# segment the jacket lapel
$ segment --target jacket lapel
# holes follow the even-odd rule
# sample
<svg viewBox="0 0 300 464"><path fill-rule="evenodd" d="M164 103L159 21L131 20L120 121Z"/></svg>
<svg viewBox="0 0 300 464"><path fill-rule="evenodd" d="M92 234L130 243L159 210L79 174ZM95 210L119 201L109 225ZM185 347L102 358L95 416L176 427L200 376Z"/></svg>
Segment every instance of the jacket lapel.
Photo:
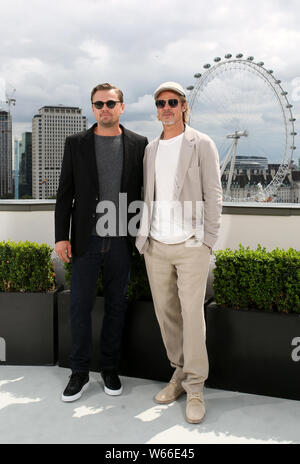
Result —
<svg viewBox="0 0 300 464"><path fill-rule="evenodd" d="M151 151L148 155L148 159L146 177L148 183L147 190L149 197L149 202L154 201L155 179L155 164L156 156L160 139L160 137L158 137L158 138L154 140L151 150Z"/></svg>
<svg viewBox="0 0 300 464"><path fill-rule="evenodd" d="M187 171L192 157L194 145L194 136L188 125L186 127L183 139L180 152L176 178L175 179L175 200L178 199L182 189Z"/></svg>
<svg viewBox="0 0 300 464"><path fill-rule="evenodd" d="M94 133L94 129L97 125L95 123L84 135L82 139L81 144L80 150L83 154L85 158L90 174L92 181L94 184L97 192L99 192L99 184L98 180L97 167L95 151Z"/></svg>
<svg viewBox="0 0 300 464"><path fill-rule="evenodd" d="M134 153L136 149L136 145L130 136L130 133L121 125L119 126L122 128L123 134L124 151L123 166L121 185L121 191L126 192L128 187L128 183L130 170L130 166L135 162L135 158Z"/></svg>

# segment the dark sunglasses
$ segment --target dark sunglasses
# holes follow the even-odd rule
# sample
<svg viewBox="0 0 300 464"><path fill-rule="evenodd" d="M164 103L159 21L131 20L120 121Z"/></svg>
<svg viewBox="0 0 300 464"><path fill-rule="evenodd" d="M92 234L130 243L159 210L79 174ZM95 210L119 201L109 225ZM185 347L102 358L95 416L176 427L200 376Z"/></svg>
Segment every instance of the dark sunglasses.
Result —
<svg viewBox="0 0 300 464"><path fill-rule="evenodd" d="M171 108L176 108L179 102L178 99L170 99L168 100L156 100L155 105L156 103L157 108L164 108L167 102Z"/></svg>
<svg viewBox="0 0 300 464"><path fill-rule="evenodd" d="M107 108L112 109L115 107L118 102L121 102L119 101L109 100L105 102L101 101L92 102L93 105L98 109L102 109L106 104Z"/></svg>

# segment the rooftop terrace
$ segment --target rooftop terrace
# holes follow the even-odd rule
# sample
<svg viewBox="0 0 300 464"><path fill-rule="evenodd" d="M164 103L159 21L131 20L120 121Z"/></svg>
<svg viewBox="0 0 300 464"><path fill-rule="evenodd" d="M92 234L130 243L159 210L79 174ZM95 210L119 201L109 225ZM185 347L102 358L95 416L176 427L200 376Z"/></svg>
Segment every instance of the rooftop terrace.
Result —
<svg viewBox="0 0 300 464"><path fill-rule="evenodd" d="M120 397L109 397L103 393L99 374L92 372L90 388L78 402L67 404L61 402L60 396L68 380L69 370L55 366L49 367L9 366L0 365L0 443L64 443L153 444L252 443L299 443L300 402L296 401L205 388L207 414L204 423L197 425L188 424L185 419L185 397L169 405L156 405L152 399L163 385L161 382L135 378L123 377L124 391ZM246 246L256 247L259 242L269 250L278 247L300 249L300 205L270 204L224 204L222 226L216 249L229 247L236 248L241 243ZM0 201L0 240L29 240L54 246L53 225L55 201L20 201ZM59 281L63 282L62 265L54 259ZM211 273L207 293L212 293L211 284L212 278Z"/></svg>
<svg viewBox="0 0 300 464"><path fill-rule="evenodd" d="M184 444L277 444L299 444L300 403L296 401L204 388L207 412L204 422L195 426L185 421L185 397L169 405L156 405L152 399L163 385L159 382L126 377L122 378L124 385L123 395L116 397L110 397L103 392L99 374L90 373L90 386L81 399L74 403L64 403L59 399L68 379L69 370L58 367L0 366L0 443L17 444L67 444L171 444L175 445Z"/></svg>

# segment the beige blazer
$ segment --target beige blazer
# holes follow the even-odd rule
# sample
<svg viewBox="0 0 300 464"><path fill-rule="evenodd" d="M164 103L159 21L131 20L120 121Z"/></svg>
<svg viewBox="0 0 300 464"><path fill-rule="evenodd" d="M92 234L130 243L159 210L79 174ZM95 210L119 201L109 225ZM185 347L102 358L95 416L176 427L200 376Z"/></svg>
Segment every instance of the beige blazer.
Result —
<svg viewBox="0 0 300 464"><path fill-rule="evenodd" d="M220 176L219 156L214 142L206 135L186 125L180 153L178 168L175 183L175 195L174 200L180 201L183 205L185 201L191 202L193 209L193 226L196 231L196 237L201 239L208 246L213 247L217 239L221 221L222 201L222 190ZM155 160L160 138L158 137L146 146L143 164L144 168L144 206L141 221L141 226L137 235L136 246L140 253L144 253L148 246L148 239L151 222L151 217L155 195ZM201 225L196 224L196 202L203 204L203 214L202 235L200 231Z"/></svg>

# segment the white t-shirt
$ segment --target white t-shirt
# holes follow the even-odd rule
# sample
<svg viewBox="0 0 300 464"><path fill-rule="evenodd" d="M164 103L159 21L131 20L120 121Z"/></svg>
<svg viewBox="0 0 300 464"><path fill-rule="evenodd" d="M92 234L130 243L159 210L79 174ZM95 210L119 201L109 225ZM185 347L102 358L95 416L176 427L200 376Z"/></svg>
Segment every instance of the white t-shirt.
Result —
<svg viewBox="0 0 300 464"><path fill-rule="evenodd" d="M184 242L194 234L191 224L183 220L182 209L180 202L174 200L175 184L183 135L183 133L178 136L165 140L160 140L156 157L155 166L155 198L151 220L150 236L163 243L172 244Z"/></svg>

